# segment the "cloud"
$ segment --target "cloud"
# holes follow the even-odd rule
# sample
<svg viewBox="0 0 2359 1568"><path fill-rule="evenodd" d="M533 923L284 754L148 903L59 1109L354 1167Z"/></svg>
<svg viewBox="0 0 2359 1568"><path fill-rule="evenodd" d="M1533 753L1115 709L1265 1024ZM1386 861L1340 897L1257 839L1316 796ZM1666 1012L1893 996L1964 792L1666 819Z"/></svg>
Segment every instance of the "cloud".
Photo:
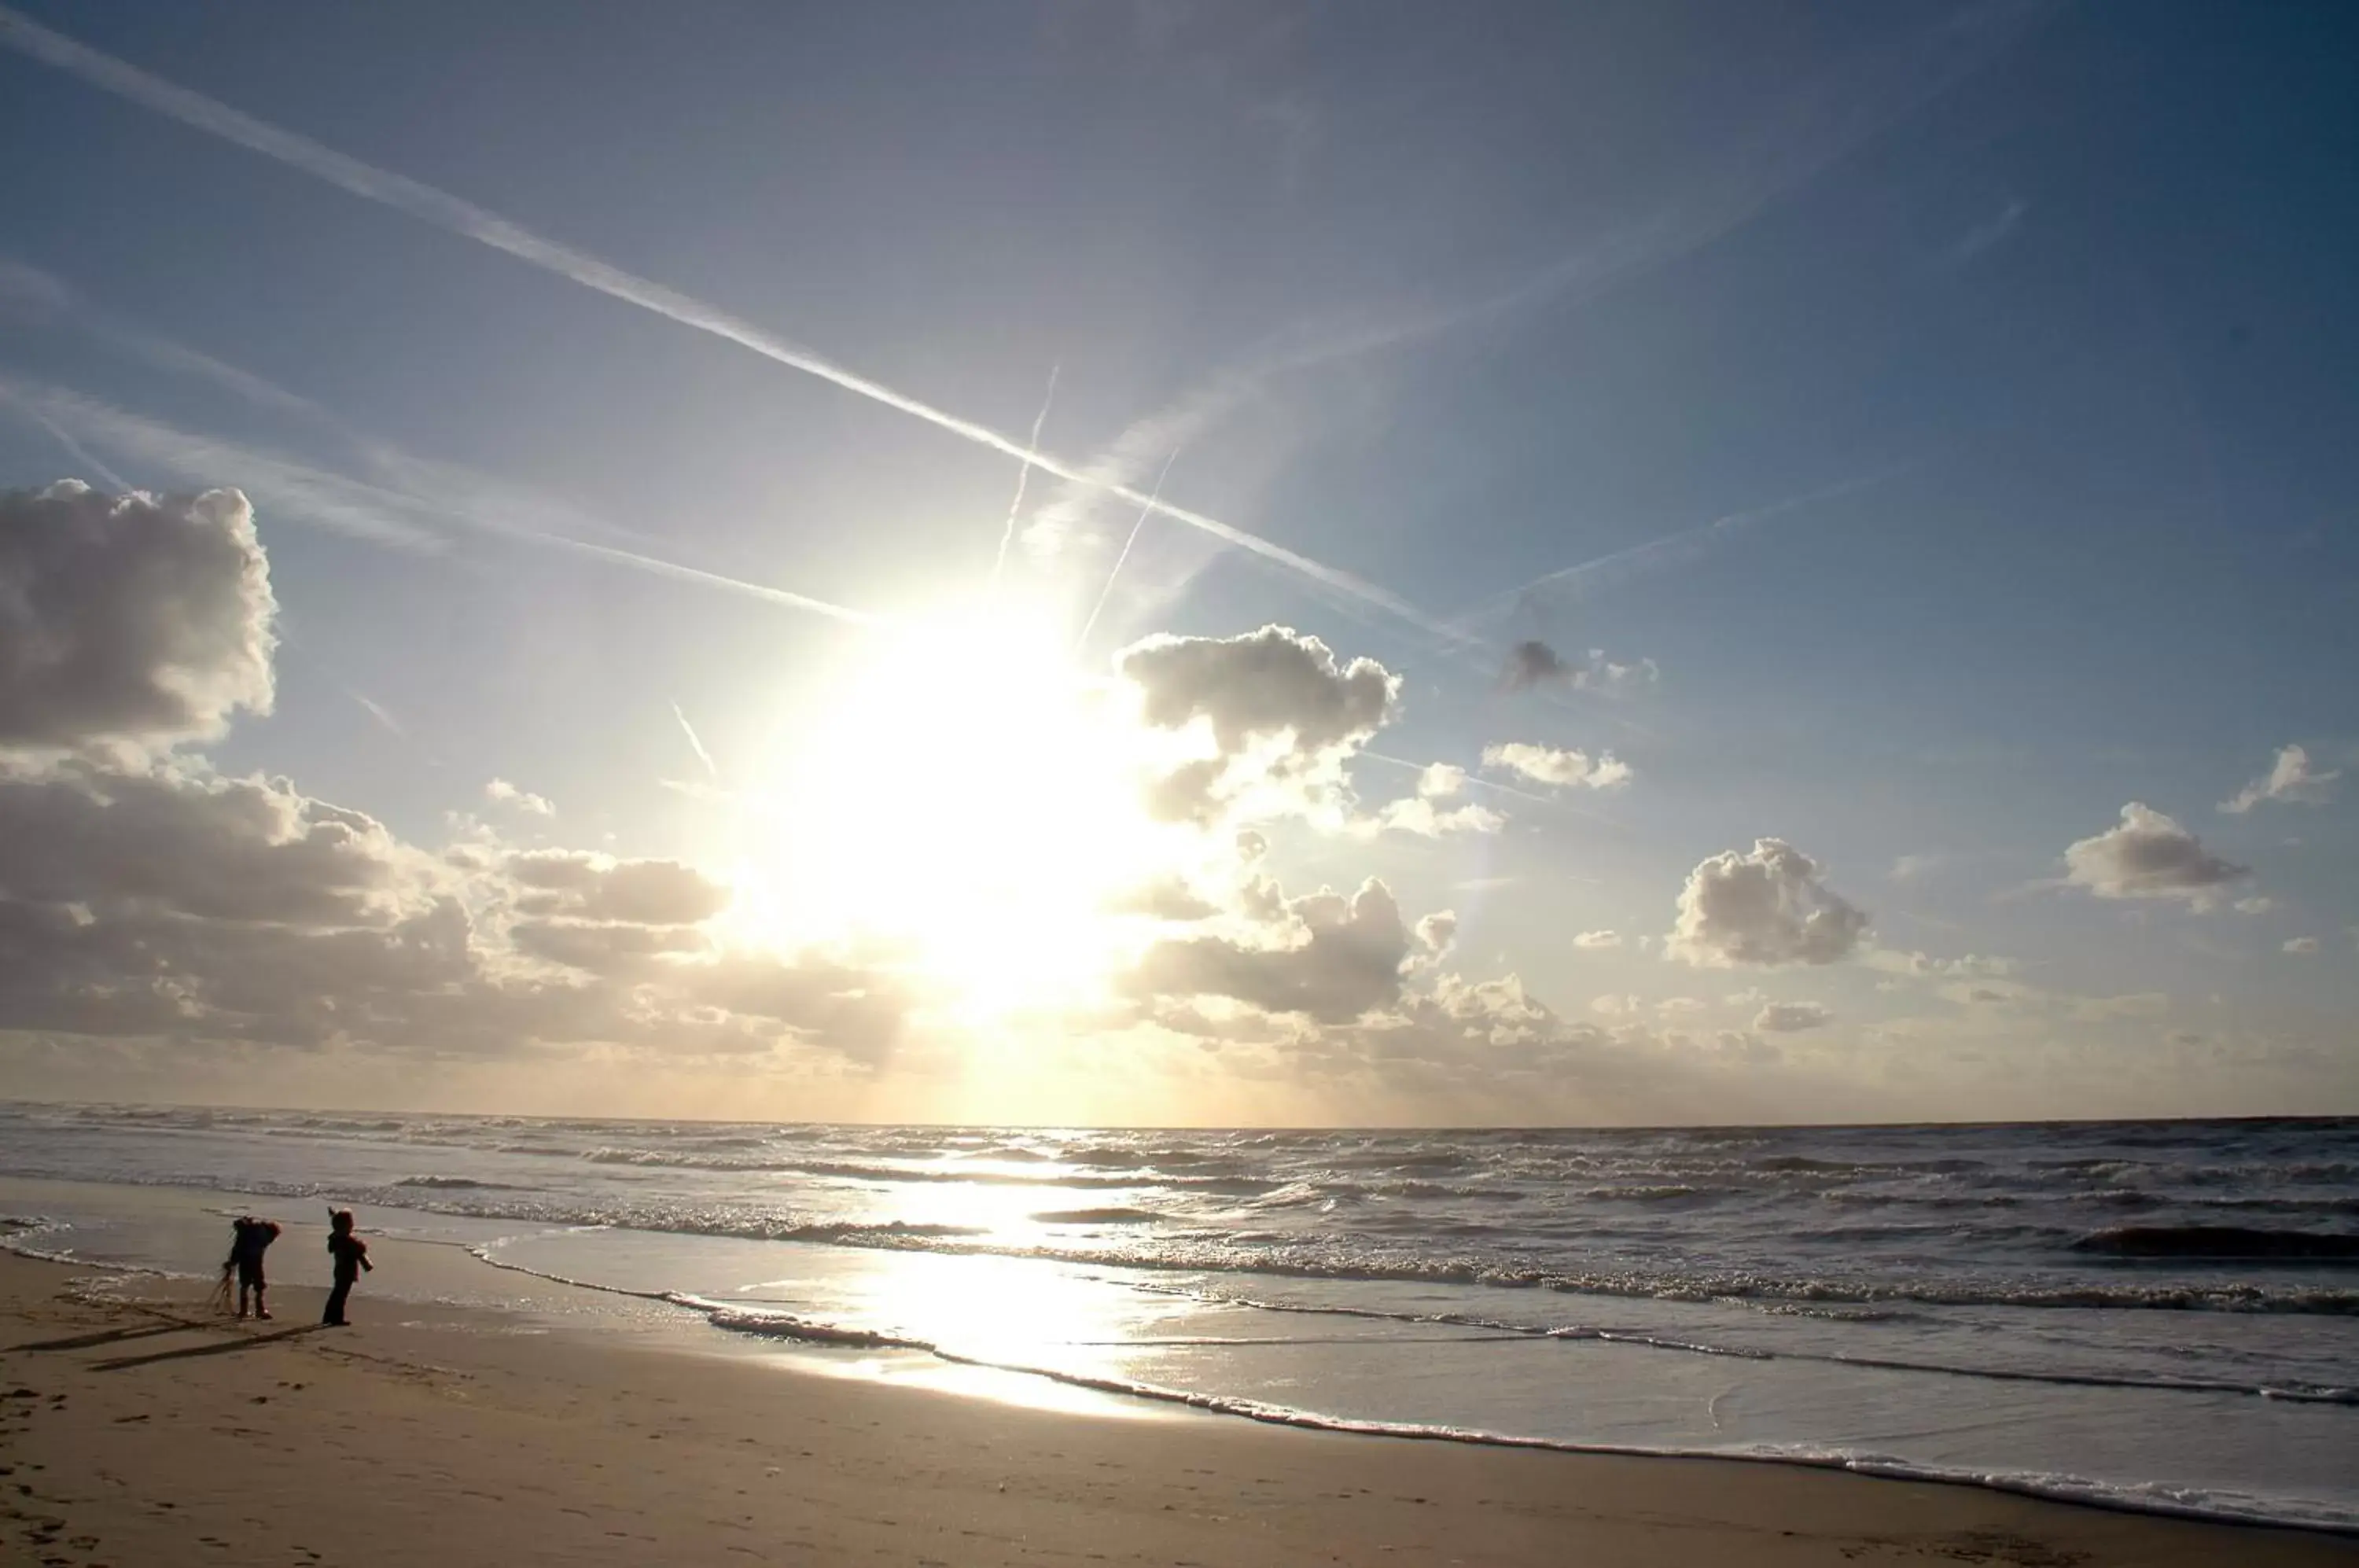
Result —
<svg viewBox="0 0 2359 1568"><path fill-rule="evenodd" d="M1104 905L1110 913L1136 915L1179 923L1189 923L1209 919L1220 912L1220 906L1197 892L1183 879L1175 876L1159 878L1116 892Z"/></svg>
<svg viewBox="0 0 2359 1568"><path fill-rule="evenodd" d="M2208 853L2194 835L2175 820L2137 801L2123 807L2119 826L2073 844L2066 850L2067 881L2104 898L2162 898L2181 899L2197 908L2209 907L2223 886L2246 877L2249 869Z"/></svg>
<svg viewBox="0 0 2359 1568"><path fill-rule="evenodd" d="M551 849L511 854L506 862L507 874L523 891L516 907L527 913L652 925L695 924L718 915L730 903L730 889L680 862L655 859L624 860L595 853Z"/></svg>
<svg viewBox="0 0 2359 1568"><path fill-rule="evenodd" d="M2316 937L2298 937L2286 941L2282 945L2282 951L2290 954L2309 955L2315 954L2321 951L2321 942Z"/></svg>
<svg viewBox="0 0 2359 1568"><path fill-rule="evenodd" d="M1598 930L1581 932L1574 937L1573 943L1578 948L1589 950L1616 949L1624 946L1624 938L1619 931L1612 930Z"/></svg>
<svg viewBox="0 0 2359 1568"><path fill-rule="evenodd" d="M1223 996L1270 1013L1298 1013L1325 1023L1344 1023L1397 1001L1401 995L1403 968L1412 953L1412 936L1388 887L1371 877L1349 898L1329 890L1286 901L1277 929L1254 932L1251 938L1204 936L1168 939L1149 946L1125 982L1136 995L1173 997Z"/></svg>
<svg viewBox="0 0 2359 1568"><path fill-rule="evenodd" d="M126 772L76 758L0 771L0 1051L32 1041L114 1040L172 1062L259 1048L488 1059L612 1047L658 1056L819 1051L864 1065L882 1060L918 998L894 966L817 950L789 955L730 950L711 923L727 891L688 866L562 852L512 855L468 844L438 853L403 840L366 814L308 796L284 779L223 778L197 758L177 757Z"/></svg>
<svg viewBox="0 0 2359 1568"><path fill-rule="evenodd" d="M1388 802L1370 817L1358 820L1351 826L1366 835L1387 831L1403 832L1425 837L1435 838L1459 833L1490 834L1500 832L1506 820L1501 813L1473 802L1448 811L1438 811L1430 798L1421 795Z"/></svg>
<svg viewBox="0 0 2359 1568"><path fill-rule="evenodd" d="M2169 997L2157 991L2108 996L2071 997L2065 1001L2068 1017L2078 1022L2102 1022L2118 1019L2152 1018L2169 1011Z"/></svg>
<svg viewBox="0 0 2359 1568"><path fill-rule="evenodd" d="M1161 771L1150 791L1150 808L1160 819L1207 821L1222 814L1270 815L1342 809L1348 801L1343 765L1396 713L1400 681L1374 659L1359 658L1343 666L1321 640L1274 624L1254 633L1226 638L1156 636L1134 644L1115 656L1115 670L1136 691L1141 720L1153 729L1177 735L1193 732L1203 743L1190 757Z"/></svg>
<svg viewBox="0 0 2359 1568"><path fill-rule="evenodd" d="M1764 1007L1755 1018L1752 1026L1755 1029L1766 1032L1798 1032L1823 1028L1832 1020L1832 1014L1824 1007L1812 1003L1774 1003Z"/></svg>
<svg viewBox="0 0 2359 1568"><path fill-rule="evenodd" d="M2343 776L2340 770L2315 771L2305 747L2290 744L2279 749L2268 772L2248 782L2239 792L2218 807L2222 812L2243 815L2263 801L2321 805L2332 800L2332 783Z"/></svg>
<svg viewBox="0 0 2359 1568"><path fill-rule="evenodd" d="M1905 854L1897 857L1888 874L1890 879L1897 882L1906 882L1922 877L1944 864L1949 857L1937 853Z"/></svg>
<svg viewBox="0 0 2359 1568"><path fill-rule="evenodd" d="M1666 952L1690 964L1703 966L1827 964L1851 954L1869 928L1869 916L1826 887L1818 863L1781 839L1758 839L1750 854L1725 852L1704 860L1690 874L1678 900L1678 916Z"/></svg>
<svg viewBox="0 0 2359 1568"><path fill-rule="evenodd" d="M510 806L528 815L553 817L556 813L552 802L538 794L524 790L505 779L495 777L485 786L486 798L495 803Z"/></svg>
<svg viewBox="0 0 2359 1568"><path fill-rule="evenodd" d="M1920 952L1875 948L1862 954L1863 962L1870 968L1886 973L1920 978L2000 977L2015 975L2021 966L2013 959L1969 954L1957 958L1939 958Z"/></svg>
<svg viewBox="0 0 2359 1568"><path fill-rule="evenodd" d="M2270 911L2275 906L2274 899L2265 896L2256 896L2236 900L2233 906L2237 912L2250 916L2257 916Z"/></svg>
<svg viewBox="0 0 2359 1568"><path fill-rule="evenodd" d="M237 490L215 490L193 497L109 496L71 480L41 490L0 492L0 747L71 749L110 743L153 746L218 736L239 710L266 714L272 707L275 600L250 506Z"/></svg>
<svg viewBox="0 0 2359 1568"><path fill-rule="evenodd" d="M1527 779L1547 785L1604 790L1627 785L1634 774L1628 766L1605 752L1594 758L1577 749L1559 749L1525 743L1508 743L1487 746L1483 753L1484 767L1506 769Z"/></svg>
<svg viewBox="0 0 2359 1568"><path fill-rule="evenodd" d="M1417 790L1419 797L1430 800L1451 799L1462 792L1467 783L1468 776L1464 768L1448 764L1437 762L1427 767L1419 777Z"/></svg>
<svg viewBox="0 0 2359 1568"><path fill-rule="evenodd" d="M1584 661L1568 661L1548 644L1534 638L1516 644L1509 651L1496 681L1501 689L1514 693L1547 684L1621 693L1654 685L1659 679L1659 669L1652 659L1642 659L1631 664L1611 661L1602 649L1590 649Z"/></svg>

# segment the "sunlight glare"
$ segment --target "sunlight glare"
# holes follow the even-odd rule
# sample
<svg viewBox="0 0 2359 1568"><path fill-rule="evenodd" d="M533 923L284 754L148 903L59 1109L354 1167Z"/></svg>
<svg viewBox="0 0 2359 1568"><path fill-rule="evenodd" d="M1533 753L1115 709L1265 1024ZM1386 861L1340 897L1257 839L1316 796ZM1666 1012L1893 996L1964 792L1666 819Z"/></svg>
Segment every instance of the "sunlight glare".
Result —
<svg viewBox="0 0 2359 1568"><path fill-rule="evenodd" d="M1114 681L1083 677L1068 659L1061 617L1001 601L930 619L906 634L880 639L832 691L817 722L784 740L776 808L755 825L748 903L778 927L772 936L811 940L820 916L859 933L909 942L925 975L949 987L951 1007L974 1018L1087 998L1119 963L1134 925L1107 913L1111 895L1149 877L1171 842L1139 804L1136 726Z"/></svg>

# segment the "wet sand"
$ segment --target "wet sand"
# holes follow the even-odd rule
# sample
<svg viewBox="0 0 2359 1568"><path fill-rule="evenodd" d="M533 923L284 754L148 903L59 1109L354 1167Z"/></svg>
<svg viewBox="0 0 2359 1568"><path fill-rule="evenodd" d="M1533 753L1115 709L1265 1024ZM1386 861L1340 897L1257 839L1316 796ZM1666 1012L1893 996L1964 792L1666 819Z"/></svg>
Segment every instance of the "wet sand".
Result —
<svg viewBox="0 0 2359 1568"><path fill-rule="evenodd" d="M357 1299L353 1330L318 1329L319 1290L275 1288L270 1324L210 1319L186 1303L202 1287L104 1279L88 1269L0 1257L0 1560L55 1565L223 1564L849 1563L1462 1564L2316 1564L2359 1563L2359 1540L2139 1517L1950 1486L1756 1464L1576 1455L1304 1432L1185 1413L1087 1414L1038 1410L854 1377L810 1376L811 1353L702 1352L699 1336L568 1330L562 1319Z"/></svg>

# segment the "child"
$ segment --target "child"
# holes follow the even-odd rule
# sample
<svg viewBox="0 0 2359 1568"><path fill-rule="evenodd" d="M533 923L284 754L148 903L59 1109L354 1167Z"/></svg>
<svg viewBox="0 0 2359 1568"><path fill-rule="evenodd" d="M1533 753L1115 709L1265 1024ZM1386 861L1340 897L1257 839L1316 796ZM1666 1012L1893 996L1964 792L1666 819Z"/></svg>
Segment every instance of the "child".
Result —
<svg viewBox="0 0 2359 1568"><path fill-rule="evenodd" d="M233 1246L223 1269L225 1282L234 1269L237 1286L236 1316L242 1320L247 1316L249 1290L255 1317L266 1321L272 1317L266 1308L264 1253L281 1233L279 1225L246 1214L234 1220Z"/></svg>
<svg viewBox="0 0 2359 1568"><path fill-rule="evenodd" d="M374 1270L367 1256L367 1246L353 1234L354 1217L349 1210L332 1211L332 1232L326 1246L333 1259L333 1289L327 1301L321 1323L331 1326L347 1326L344 1311L348 1296L361 1271Z"/></svg>

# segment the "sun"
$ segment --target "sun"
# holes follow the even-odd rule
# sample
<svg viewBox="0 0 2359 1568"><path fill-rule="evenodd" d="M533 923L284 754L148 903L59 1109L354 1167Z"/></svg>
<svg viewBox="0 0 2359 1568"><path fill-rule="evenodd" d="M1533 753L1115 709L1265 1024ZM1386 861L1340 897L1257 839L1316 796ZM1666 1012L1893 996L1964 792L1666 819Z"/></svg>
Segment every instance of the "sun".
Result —
<svg viewBox="0 0 2359 1568"><path fill-rule="evenodd" d="M832 681L816 716L780 736L769 789L748 839L747 870L772 934L799 940L849 932L907 945L918 967L945 990L951 1009L981 1018L1071 1003L1096 995L1137 939L1136 926L1109 909L1117 893L1151 878L1178 841L1143 811L1139 788L1139 732L1119 684L1076 669L1060 617L995 602L935 615L912 628L880 637Z"/></svg>

